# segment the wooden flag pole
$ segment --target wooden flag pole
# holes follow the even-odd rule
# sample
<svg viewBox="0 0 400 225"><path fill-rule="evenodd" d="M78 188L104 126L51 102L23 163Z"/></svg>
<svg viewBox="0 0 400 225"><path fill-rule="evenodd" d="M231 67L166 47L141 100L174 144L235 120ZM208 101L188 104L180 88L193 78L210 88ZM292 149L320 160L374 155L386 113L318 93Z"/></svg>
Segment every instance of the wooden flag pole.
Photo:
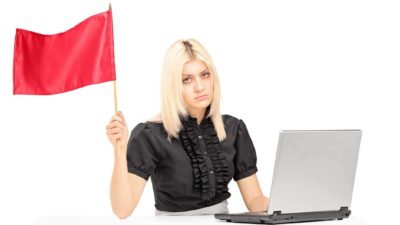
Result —
<svg viewBox="0 0 400 225"><path fill-rule="evenodd" d="M118 112L118 108L117 97L117 84L115 79L114 82L114 104L115 114L119 113Z"/></svg>
<svg viewBox="0 0 400 225"><path fill-rule="evenodd" d="M116 116L118 112L118 108L117 93L117 87L116 78L113 83L114 89L114 109ZM116 146L115 153L119 154L120 139L117 139L116 144ZM112 10L111 1L109 4L109 10Z"/></svg>
<svg viewBox="0 0 400 225"><path fill-rule="evenodd" d="M118 108L117 93L117 87L116 78L114 81L114 106L115 114L119 113L118 112ZM112 10L111 1L109 4L109 10Z"/></svg>

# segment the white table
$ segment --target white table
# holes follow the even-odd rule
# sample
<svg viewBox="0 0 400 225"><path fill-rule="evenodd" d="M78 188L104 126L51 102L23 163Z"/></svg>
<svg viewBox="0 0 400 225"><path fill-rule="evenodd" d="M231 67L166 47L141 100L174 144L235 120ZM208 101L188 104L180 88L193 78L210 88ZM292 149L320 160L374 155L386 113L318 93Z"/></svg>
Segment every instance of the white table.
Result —
<svg viewBox="0 0 400 225"><path fill-rule="evenodd" d="M206 216L132 216L125 220L121 220L116 217L110 216L106 217L98 216L50 216L44 217L35 222L33 225L122 225L137 225L179 225L183 224L196 225L246 225L241 223L230 223L223 221L216 220L214 216L208 215ZM350 216L350 218L345 219L341 220L329 221L306 223L298 223L296 224L303 225L368 225L368 224L355 217Z"/></svg>

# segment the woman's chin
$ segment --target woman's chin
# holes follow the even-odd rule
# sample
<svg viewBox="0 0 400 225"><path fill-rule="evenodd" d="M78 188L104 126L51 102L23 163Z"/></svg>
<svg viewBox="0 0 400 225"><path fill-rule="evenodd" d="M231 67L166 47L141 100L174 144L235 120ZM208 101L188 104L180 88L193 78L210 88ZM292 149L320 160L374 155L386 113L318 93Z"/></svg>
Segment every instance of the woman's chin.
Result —
<svg viewBox="0 0 400 225"><path fill-rule="evenodd" d="M206 109L210 104L210 102L208 101L200 101L202 102L197 102L199 103L195 104L195 108L200 109Z"/></svg>

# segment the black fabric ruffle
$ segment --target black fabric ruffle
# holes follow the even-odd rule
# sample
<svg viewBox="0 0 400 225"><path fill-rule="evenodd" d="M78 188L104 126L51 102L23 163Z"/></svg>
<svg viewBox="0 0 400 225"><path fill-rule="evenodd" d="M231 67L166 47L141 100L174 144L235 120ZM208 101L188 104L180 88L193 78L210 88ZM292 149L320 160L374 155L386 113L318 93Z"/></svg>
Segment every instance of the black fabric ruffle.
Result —
<svg viewBox="0 0 400 225"><path fill-rule="evenodd" d="M220 149L220 143L215 129L211 119L207 119L210 121L205 124L203 137L206 145L208 154L212 161L213 166L215 174L216 190L217 193L228 192L229 174L229 167L224 155Z"/></svg>
<svg viewBox="0 0 400 225"><path fill-rule="evenodd" d="M196 131L200 128L202 130L202 134L206 148L207 153L211 160L215 176L215 188L216 193L228 192L229 172L229 167L224 155L220 149L220 143L211 118L205 118L199 127L195 118L188 117L182 121L183 127L180 133L180 137L184 148L191 161L193 170L194 184L194 190L201 191L203 200L209 200L215 196L215 193L211 191L210 182L214 182L214 181L210 181L209 172L210 168L208 167L201 150L198 135L201 135Z"/></svg>

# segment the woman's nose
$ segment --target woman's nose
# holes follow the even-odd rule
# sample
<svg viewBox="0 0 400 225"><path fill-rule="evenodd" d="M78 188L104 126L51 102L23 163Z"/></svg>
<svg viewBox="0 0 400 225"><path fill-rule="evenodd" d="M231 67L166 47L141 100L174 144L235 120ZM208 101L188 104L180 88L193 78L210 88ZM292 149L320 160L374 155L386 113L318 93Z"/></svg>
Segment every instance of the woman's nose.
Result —
<svg viewBox="0 0 400 225"><path fill-rule="evenodd" d="M200 92L204 90L205 85L203 83L200 79L196 79L195 90L196 92Z"/></svg>

